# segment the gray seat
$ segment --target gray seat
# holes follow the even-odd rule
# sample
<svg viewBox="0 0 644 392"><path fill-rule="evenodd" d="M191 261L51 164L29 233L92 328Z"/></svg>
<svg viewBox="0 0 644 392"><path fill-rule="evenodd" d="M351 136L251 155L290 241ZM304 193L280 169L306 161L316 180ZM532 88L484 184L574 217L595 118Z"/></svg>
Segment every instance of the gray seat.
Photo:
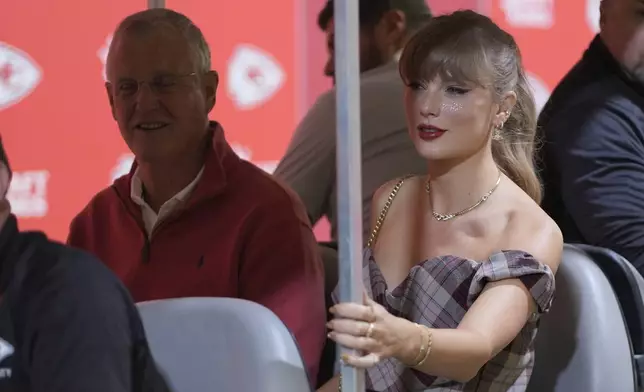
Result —
<svg viewBox="0 0 644 392"><path fill-rule="evenodd" d="M333 315L328 310L333 304L332 293L338 282L338 258L337 243L327 242L319 243L319 248L323 261L325 273L325 300L327 312L327 321L333 319ZM319 366L318 377L315 387L320 387L333 377L334 373L334 368L336 360L336 343L327 337L325 344L320 360Z"/></svg>
<svg viewBox="0 0 644 392"><path fill-rule="evenodd" d="M152 353L162 373L174 392L310 392L311 388L299 350L291 334L281 320L268 309L258 304L241 299L223 298L183 298L144 302L138 305Z"/></svg>
<svg viewBox="0 0 644 392"><path fill-rule="evenodd" d="M575 246L586 253L600 268L611 284L621 308L628 331L632 350L638 386L642 391L644 386L644 279L631 263L620 255L610 249L584 244L575 244Z"/></svg>
<svg viewBox="0 0 644 392"><path fill-rule="evenodd" d="M637 283L637 288L641 297L644 298L644 278L630 262L628 263L627 264L627 268L634 278L636 283Z"/></svg>
<svg viewBox="0 0 644 392"><path fill-rule="evenodd" d="M615 293L607 277L588 254L575 246L565 245L562 263L557 273L556 280L557 290L551 311L542 318L536 342L536 361L534 371L528 388L528 392L636 392L636 379L630 340L625 320Z"/></svg>

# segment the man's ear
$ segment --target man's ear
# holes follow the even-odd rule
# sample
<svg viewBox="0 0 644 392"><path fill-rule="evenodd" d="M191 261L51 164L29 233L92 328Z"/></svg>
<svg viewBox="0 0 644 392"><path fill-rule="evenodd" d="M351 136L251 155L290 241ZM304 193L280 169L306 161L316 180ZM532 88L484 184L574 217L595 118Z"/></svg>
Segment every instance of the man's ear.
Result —
<svg viewBox="0 0 644 392"><path fill-rule="evenodd" d="M607 1L605 0L601 0L599 8L600 12L600 21L599 19L600 26L604 26L606 19L606 13Z"/></svg>
<svg viewBox="0 0 644 392"><path fill-rule="evenodd" d="M114 120L116 120L116 116L114 102L112 91L112 85L109 81L105 83L105 88L108 98L111 109L112 115Z"/></svg>
<svg viewBox="0 0 644 392"><path fill-rule="evenodd" d="M202 84L206 101L206 109L208 114L213 109L216 103L216 95L219 81L219 77L216 71L213 70L208 72L202 76Z"/></svg>
<svg viewBox="0 0 644 392"><path fill-rule="evenodd" d="M382 37L390 44L397 44L405 36L406 28L406 18L404 12L397 10L392 10L385 13L377 26L378 33L377 36Z"/></svg>
<svg viewBox="0 0 644 392"><path fill-rule="evenodd" d="M11 175L8 168L5 164L0 162L0 200L4 200L6 197L9 187L11 179Z"/></svg>

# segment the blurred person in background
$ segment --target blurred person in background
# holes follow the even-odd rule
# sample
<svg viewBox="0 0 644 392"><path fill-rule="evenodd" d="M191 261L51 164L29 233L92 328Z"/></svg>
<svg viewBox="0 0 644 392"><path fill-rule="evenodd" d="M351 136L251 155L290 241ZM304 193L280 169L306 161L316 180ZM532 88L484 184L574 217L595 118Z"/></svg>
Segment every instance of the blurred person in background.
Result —
<svg viewBox="0 0 644 392"><path fill-rule="evenodd" d="M428 167L428 175L407 176L385 183L373 197L372 239L364 252L363 277L366 290L363 303L340 303L330 308L335 318L328 323L330 337L339 344L360 354L342 356L343 365L366 369L366 391L388 392L435 391L519 392L527 389L535 359L534 345L540 316L550 309L555 289L555 277L563 249L562 232L540 207L541 189L534 165L536 122L535 105L515 39L487 17L468 10L435 17L409 41L402 54L399 67L406 87L404 101L410 138ZM340 380L337 376L318 391L337 392Z"/></svg>
<svg viewBox="0 0 644 392"><path fill-rule="evenodd" d="M413 146L406 135L401 101L403 86L399 77L397 65L401 50L410 35L432 17L425 0L359 0L360 29L361 113L362 136L364 233L368 233L369 205L375 189L384 182L405 173L425 172L426 166L413 152ZM337 241L337 219L335 142L336 90L332 89L320 96L296 129L285 154L274 173L298 193L307 209L309 216L314 224L323 217L327 217L331 224L331 239ZM318 24L326 36L329 57L324 67L324 74L335 79L334 24L333 1L329 0L319 15Z"/></svg>
<svg viewBox="0 0 644 392"><path fill-rule="evenodd" d="M316 377L319 358L325 337L323 271L317 245L305 211L295 194L278 184L272 177L235 154L225 139L222 128L207 117L215 104L219 75L211 69L210 50L200 29L186 16L167 9L151 9L128 16L118 25L107 59L107 97L123 139L136 157L130 173L116 180L113 185L97 194L72 222L68 241L71 245L90 251L102 260L122 279L136 301L186 297L236 297L259 303L273 311L295 335L312 380Z"/></svg>
<svg viewBox="0 0 644 392"><path fill-rule="evenodd" d="M404 86L399 76L398 61L402 47L411 35L432 17L425 0L359 0L360 33L360 82L362 149L362 197L364 242L369 232L370 206L374 191L385 182L405 174L418 174L426 172L426 162L415 153L414 147L407 135L402 99ZM281 160L274 174L292 188L301 197L313 225L325 216L331 222L331 238L333 242L337 241L336 136L336 90L332 89L319 97L295 130L285 155ZM319 15L318 25L325 32L329 56L324 69L324 74L334 79L335 70L333 0L329 0ZM334 287L337 280L337 267L332 256L329 262L325 262L327 287Z"/></svg>
<svg viewBox="0 0 644 392"><path fill-rule="evenodd" d="M545 187L545 194L542 206L555 219L562 229L566 242L583 243L608 248L622 255L644 275L644 16L644 2L637 0L602 0L600 7L600 32L593 40L581 59L559 83L539 117L539 125L544 141L541 153L542 176Z"/></svg>
<svg viewBox="0 0 644 392"><path fill-rule="evenodd" d="M117 277L97 259L86 253L49 240L41 232L20 232L6 196L11 178L9 163L0 138L0 392L168 392L167 388L152 359L138 312L127 291Z"/></svg>

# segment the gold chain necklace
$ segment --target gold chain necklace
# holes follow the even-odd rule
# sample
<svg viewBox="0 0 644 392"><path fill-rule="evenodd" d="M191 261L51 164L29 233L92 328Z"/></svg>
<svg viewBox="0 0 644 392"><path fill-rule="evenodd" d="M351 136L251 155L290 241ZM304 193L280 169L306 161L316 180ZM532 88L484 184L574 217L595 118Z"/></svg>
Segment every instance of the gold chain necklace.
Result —
<svg viewBox="0 0 644 392"><path fill-rule="evenodd" d="M434 218L438 221L447 221L471 211L479 206L486 201L499 185L501 180L501 173L499 173L499 176L493 188L486 193L475 203L469 207L457 212L448 214L440 214L436 212L432 209L432 214ZM430 183L429 178L426 182L426 186L425 188L428 195L430 194Z"/></svg>

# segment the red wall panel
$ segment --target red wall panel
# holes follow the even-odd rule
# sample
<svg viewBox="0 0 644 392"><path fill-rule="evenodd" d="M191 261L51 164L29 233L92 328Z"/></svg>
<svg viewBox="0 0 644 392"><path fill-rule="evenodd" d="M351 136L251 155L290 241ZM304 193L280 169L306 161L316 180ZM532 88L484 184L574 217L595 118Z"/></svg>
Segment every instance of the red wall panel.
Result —
<svg viewBox="0 0 644 392"><path fill-rule="evenodd" d="M127 170L132 159L111 116L103 85L103 63L111 33L121 18L146 6L146 0L79 1L54 0L45 2L12 1L3 3L3 15L7 15L0 27L0 130L10 156L15 173L9 196L23 228L38 228L59 239L65 239L70 220L96 192L111 183L113 177ZM214 68L222 75L217 105L211 116L223 123L229 140L240 154L270 172L281 156L298 121L318 96L329 88L329 80L321 74L326 57L325 38L316 25L317 15L325 0L301 0L233 2L198 0L167 0L167 6L186 14L200 26L211 46ZM576 60L592 37L597 16L598 0L430 0L429 4L436 15L462 8L473 8L489 14L515 36L524 55L527 69L543 86L540 100L547 98L548 92ZM327 238L328 227L322 224L317 231L321 239Z"/></svg>

